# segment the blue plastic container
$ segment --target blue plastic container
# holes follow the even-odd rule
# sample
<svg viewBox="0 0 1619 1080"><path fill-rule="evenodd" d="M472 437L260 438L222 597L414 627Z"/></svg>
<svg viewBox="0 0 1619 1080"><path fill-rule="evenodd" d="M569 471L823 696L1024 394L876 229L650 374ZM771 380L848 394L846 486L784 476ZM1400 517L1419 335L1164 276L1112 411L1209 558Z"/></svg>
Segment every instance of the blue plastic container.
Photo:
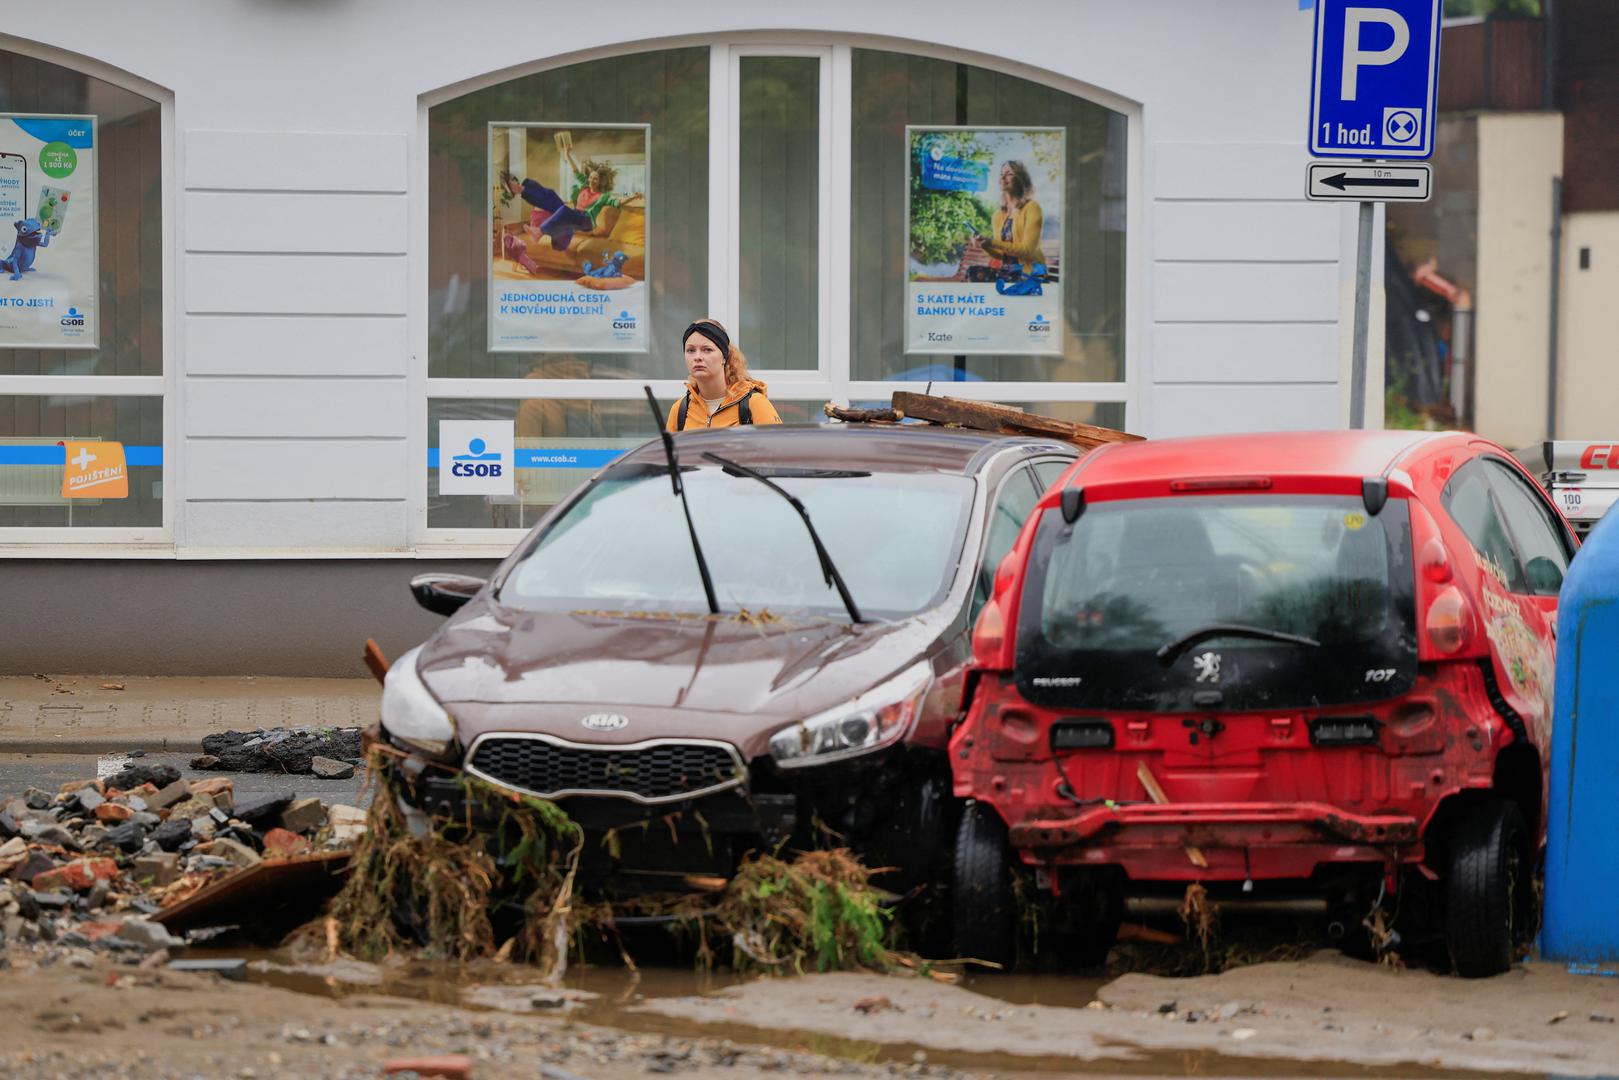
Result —
<svg viewBox="0 0 1619 1080"><path fill-rule="evenodd" d="M1558 645L1548 800L1548 840L1541 952L1545 959L1594 963L1619 962L1619 520L1611 512L1597 525L1572 564L1559 596Z"/></svg>

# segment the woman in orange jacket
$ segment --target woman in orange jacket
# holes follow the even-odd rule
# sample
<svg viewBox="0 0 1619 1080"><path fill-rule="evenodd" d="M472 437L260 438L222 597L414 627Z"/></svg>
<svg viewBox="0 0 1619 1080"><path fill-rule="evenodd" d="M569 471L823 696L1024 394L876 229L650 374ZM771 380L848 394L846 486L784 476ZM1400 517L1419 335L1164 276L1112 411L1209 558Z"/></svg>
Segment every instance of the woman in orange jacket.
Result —
<svg viewBox="0 0 1619 1080"><path fill-rule="evenodd" d="M683 350L690 377L683 397L671 406L666 426L672 432L752 424L780 424L780 416L768 399L766 384L749 376L745 356L731 341L725 328L716 320L704 318L689 324L683 335Z"/></svg>

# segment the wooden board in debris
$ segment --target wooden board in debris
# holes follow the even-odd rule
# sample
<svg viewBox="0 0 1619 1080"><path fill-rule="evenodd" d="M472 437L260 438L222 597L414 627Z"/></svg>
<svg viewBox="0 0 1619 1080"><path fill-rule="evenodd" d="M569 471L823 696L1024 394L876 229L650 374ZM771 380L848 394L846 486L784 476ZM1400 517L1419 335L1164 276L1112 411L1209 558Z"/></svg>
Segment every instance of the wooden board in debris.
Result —
<svg viewBox="0 0 1619 1080"><path fill-rule="evenodd" d="M925 421L934 424L1015 435L1035 436L1067 442L1083 449L1091 449L1107 443L1137 441L1144 437L1109 428L1065 421L1001 405L900 391L893 394L890 409L851 409L828 404L824 410L829 417L849 422L895 423L907 419Z"/></svg>

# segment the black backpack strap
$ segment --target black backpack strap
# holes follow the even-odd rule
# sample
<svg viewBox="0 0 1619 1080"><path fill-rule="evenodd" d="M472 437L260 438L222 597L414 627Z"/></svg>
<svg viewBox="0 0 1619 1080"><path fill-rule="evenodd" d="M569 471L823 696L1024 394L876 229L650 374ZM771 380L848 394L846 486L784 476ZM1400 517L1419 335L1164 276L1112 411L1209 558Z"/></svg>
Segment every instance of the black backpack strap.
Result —
<svg viewBox="0 0 1619 1080"><path fill-rule="evenodd" d="M744 425L752 425L753 423L749 399L755 391L754 389L749 389L738 403L739 415L739 424Z"/></svg>
<svg viewBox="0 0 1619 1080"><path fill-rule="evenodd" d="M686 425L689 409L691 399L689 389L682 400L678 412L676 431L683 431Z"/></svg>

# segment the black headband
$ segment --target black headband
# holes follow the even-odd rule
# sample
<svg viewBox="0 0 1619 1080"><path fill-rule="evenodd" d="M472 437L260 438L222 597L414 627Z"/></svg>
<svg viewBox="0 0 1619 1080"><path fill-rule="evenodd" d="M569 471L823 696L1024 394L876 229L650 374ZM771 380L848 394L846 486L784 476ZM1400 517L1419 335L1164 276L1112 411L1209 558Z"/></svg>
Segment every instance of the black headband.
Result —
<svg viewBox="0 0 1619 1080"><path fill-rule="evenodd" d="M723 357L729 359L731 349L728 336L725 330L716 324L705 322L694 322L687 327L682 336L682 348L693 333L702 335L716 346L721 352Z"/></svg>

